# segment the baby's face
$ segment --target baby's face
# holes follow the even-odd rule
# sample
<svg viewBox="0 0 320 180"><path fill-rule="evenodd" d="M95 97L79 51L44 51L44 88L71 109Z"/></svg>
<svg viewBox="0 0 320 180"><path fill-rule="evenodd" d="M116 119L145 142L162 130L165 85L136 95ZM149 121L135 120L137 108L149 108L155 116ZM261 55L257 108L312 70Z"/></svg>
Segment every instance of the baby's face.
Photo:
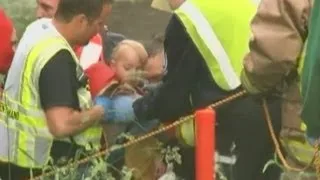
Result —
<svg viewBox="0 0 320 180"><path fill-rule="evenodd" d="M112 61L111 66L114 70L118 79L121 81L125 81L123 80L129 75L130 71L136 70L140 68L142 66L141 65L138 53L133 49L130 47L125 46L120 48L118 52L114 57L115 57Z"/></svg>

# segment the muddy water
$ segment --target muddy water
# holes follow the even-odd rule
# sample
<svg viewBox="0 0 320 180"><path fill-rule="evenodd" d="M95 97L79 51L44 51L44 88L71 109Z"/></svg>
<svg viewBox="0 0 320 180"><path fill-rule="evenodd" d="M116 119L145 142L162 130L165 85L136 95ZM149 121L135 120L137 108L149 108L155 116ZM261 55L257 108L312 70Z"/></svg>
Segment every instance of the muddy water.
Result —
<svg viewBox="0 0 320 180"><path fill-rule="evenodd" d="M164 30L168 22L170 15L169 13L164 12L156 10L150 7L151 0L145 0L136 3L130 2L118 2L114 3L113 7L113 11L108 24L110 30L114 32L122 33L129 38L132 38L138 40L145 40L149 39L153 34L158 33L164 32Z"/></svg>

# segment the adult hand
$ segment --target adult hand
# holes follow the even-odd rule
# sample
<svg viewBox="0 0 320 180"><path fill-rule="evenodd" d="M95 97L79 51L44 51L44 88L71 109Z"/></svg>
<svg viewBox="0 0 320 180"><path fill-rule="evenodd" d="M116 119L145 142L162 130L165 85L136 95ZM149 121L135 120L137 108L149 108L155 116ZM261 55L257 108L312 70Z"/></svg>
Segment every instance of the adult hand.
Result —
<svg viewBox="0 0 320 180"><path fill-rule="evenodd" d="M251 82L249 78L246 74L246 72L247 71L243 70L240 78L242 84L242 88L250 95L254 97L253 98L259 101L264 98L267 98L268 100L268 101L280 98L282 93L276 87L272 89L262 89L264 90L259 89L253 84Z"/></svg>
<svg viewBox="0 0 320 180"><path fill-rule="evenodd" d="M135 115L139 121L144 122L142 121L147 121L152 119L156 119L158 117L154 117L155 112L156 110L153 106L155 100L158 96L159 89L157 88L142 97L138 99L133 103L133 107Z"/></svg>
<svg viewBox="0 0 320 180"><path fill-rule="evenodd" d="M112 98L113 102L113 105L109 111L114 115L111 116L114 118L108 121L110 123L130 123L137 119L136 118L134 113L132 105L135 100L138 97L131 95L119 95Z"/></svg>
<svg viewBox="0 0 320 180"><path fill-rule="evenodd" d="M244 69L241 73L240 80L241 80L241 84L243 88L244 89L250 94L257 95L262 94L260 93L264 93L263 92L255 87L254 84L252 84L248 76L247 75L245 70Z"/></svg>
<svg viewBox="0 0 320 180"><path fill-rule="evenodd" d="M140 70L131 70L127 75L123 81L123 83L127 83L134 86L138 86L142 84L144 84L146 78L146 74L148 74L144 71Z"/></svg>
<svg viewBox="0 0 320 180"><path fill-rule="evenodd" d="M136 90L130 85L126 83L120 85L119 86L113 94L114 95L118 96L123 95L121 96L127 95L131 95L135 94Z"/></svg>
<svg viewBox="0 0 320 180"><path fill-rule="evenodd" d="M95 101L96 105L100 105L104 108L105 112L104 118L102 122L105 123L130 123L136 119L133 110L132 105L134 101L137 97L135 97L131 95L118 95L120 96L116 96L111 99L101 96L97 97Z"/></svg>

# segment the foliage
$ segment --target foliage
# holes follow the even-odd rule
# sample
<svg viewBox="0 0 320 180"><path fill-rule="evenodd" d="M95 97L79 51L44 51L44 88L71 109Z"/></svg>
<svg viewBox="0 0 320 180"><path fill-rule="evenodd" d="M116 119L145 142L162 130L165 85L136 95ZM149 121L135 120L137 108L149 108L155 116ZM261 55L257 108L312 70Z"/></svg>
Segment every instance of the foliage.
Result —
<svg viewBox="0 0 320 180"><path fill-rule="evenodd" d="M102 179L115 180L115 179L108 170L110 168L116 171L123 176L122 177L121 180L131 180L133 177L133 173L134 169L130 169L125 166L120 170L116 169L112 164L109 164L104 160L108 157L101 157L96 159L92 159L85 164L77 166L69 167L64 166L68 164L73 162L62 159L55 163L55 166L46 166L44 169L45 172L56 171L54 177L45 177L41 180L48 180L53 178L56 180L89 180ZM174 167L174 163L181 164L181 156L179 153L180 148L176 147L171 147L169 146L165 148L162 148L161 153L164 160L168 166L166 175L171 177L175 177L173 171ZM78 161L87 155L82 151L78 151L73 160ZM111 151L118 150L122 146L117 145L111 146ZM173 180L173 178L165 178L165 180ZM53 160L51 159L49 164L53 164ZM128 136L123 134L120 136Z"/></svg>
<svg viewBox="0 0 320 180"><path fill-rule="evenodd" d="M134 170L129 169L125 166L120 170L115 169L111 164L109 164L105 161L108 156L104 157L95 158L91 159L87 162L78 166L66 167L66 165L72 163L72 160L68 161L63 160L59 160L54 166L49 165L44 168L44 171L55 171L54 179L57 180L97 180L101 179L116 180L108 170L109 168L114 169L118 171L122 176L122 180L132 180L132 171ZM90 155L84 153L83 151L79 150L74 158L74 161L78 161ZM48 180L54 177L45 177L41 180ZM115 147L111 149L119 149L119 147ZM93 152L88 154L93 154L98 151ZM52 162L48 164L53 164L51 159Z"/></svg>
<svg viewBox="0 0 320 180"><path fill-rule="evenodd" d="M278 158L276 154L274 155L274 159L269 160L266 164L263 170L264 173L268 167L276 165L282 169L282 173L280 179L281 180L296 180L313 179L317 179L316 173L313 172L308 170L300 171L295 171L286 169L278 160L277 158Z"/></svg>
<svg viewBox="0 0 320 180"><path fill-rule="evenodd" d="M35 18L35 14L36 0L0 0L0 7L4 9L7 15L13 20L17 33L18 37L22 37L21 36L28 24L34 20Z"/></svg>
<svg viewBox="0 0 320 180"><path fill-rule="evenodd" d="M173 165L175 163L180 164L182 163L181 156L179 153L180 148L175 146L176 147L167 146L167 147L162 149L161 151L161 155L162 154L167 165L171 165L171 164Z"/></svg>

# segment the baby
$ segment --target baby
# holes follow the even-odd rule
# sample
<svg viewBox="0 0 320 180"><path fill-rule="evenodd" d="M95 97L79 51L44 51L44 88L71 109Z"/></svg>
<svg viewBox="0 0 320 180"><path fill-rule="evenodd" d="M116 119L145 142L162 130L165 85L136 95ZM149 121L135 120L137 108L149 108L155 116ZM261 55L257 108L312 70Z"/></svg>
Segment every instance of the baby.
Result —
<svg viewBox="0 0 320 180"><path fill-rule="evenodd" d="M112 54L112 58L107 65L103 60L94 64L85 70L87 77L88 75L90 91L93 99L98 95L105 93L109 93L109 97L111 91L113 92L114 90L119 91L119 87L122 90L126 88L126 90L131 90L131 95L138 84L139 85L143 80L141 70L145 63L147 59L147 53L142 44L136 41L132 40L124 40L120 42L113 50ZM109 88L114 84L113 88ZM114 85L116 81L116 85Z"/></svg>
<svg viewBox="0 0 320 180"><path fill-rule="evenodd" d="M133 174L134 178L139 179L159 179L163 175L166 170L166 167L162 160L162 155L160 152L161 147L159 146L160 142L159 143L158 139L163 140L167 140L160 136L156 136L135 144L131 146L127 149L125 159L127 167L135 169ZM144 91L147 93L159 87L161 84L164 73L165 68L164 49L163 45L164 41L164 37L162 34L158 34L145 44L146 49L148 54L148 59L144 66L144 70L146 74L146 78L147 82L144 87ZM159 125L154 119L148 128L153 128ZM131 128L131 132L135 131ZM146 126L144 122L144 129Z"/></svg>
<svg viewBox="0 0 320 180"><path fill-rule="evenodd" d="M137 85L135 80L141 80L141 75L143 75L144 74L139 74L144 66L148 57L148 55L143 45L140 43L136 41L130 40L123 40L115 47L112 54L112 58L110 62L110 67L115 71L116 77L120 82L121 83L130 83L130 85L135 86Z"/></svg>
<svg viewBox="0 0 320 180"><path fill-rule="evenodd" d="M148 56L144 46L139 42L132 40L123 40L115 47L112 53L111 59L108 65L96 64L89 68L94 72L87 73L91 84L94 84L93 80L102 82L102 86L97 89L99 93L95 93L94 96L101 95L96 98L96 102L100 99L107 100L109 104L109 111L107 116L104 120L105 124L104 128L108 144L114 144L116 140L116 136L122 132L124 132L128 125L133 124L135 119L132 104L135 100L141 96L141 92L138 88L143 80L143 73L141 73L142 69L144 66ZM93 70L95 65L96 67L100 66L104 66L104 73L95 75L98 77L94 78L90 75L97 70Z"/></svg>

